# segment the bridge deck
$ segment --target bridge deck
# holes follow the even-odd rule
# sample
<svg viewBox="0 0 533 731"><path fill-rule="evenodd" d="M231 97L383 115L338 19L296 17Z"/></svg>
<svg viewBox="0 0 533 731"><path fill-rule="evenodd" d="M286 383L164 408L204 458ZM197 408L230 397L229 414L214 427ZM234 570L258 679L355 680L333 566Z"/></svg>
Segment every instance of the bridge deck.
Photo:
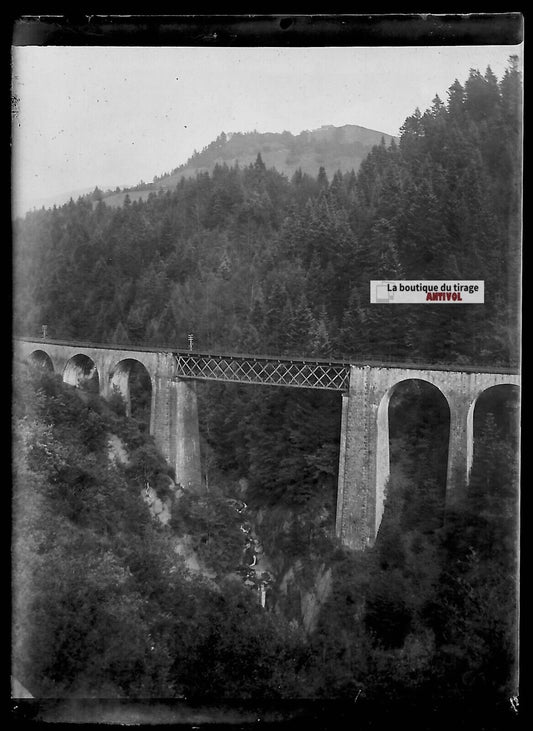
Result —
<svg viewBox="0 0 533 731"><path fill-rule="evenodd" d="M351 365L362 366L423 370L487 373L518 374L518 368L494 367L458 364L441 364L437 365L420 362L400 362L383 359L345 360L317 358L304 358L297 356L282 355L278 356L235 353L206 352L182 349L171 346L157 346L110 344L77 341L21 337L16 336L15 340L45 345L128 351L129 352L172 353L176 362L177 375L181 378L200 380L215 380L242 383L272 385L342 391L348 390Z"/></svg>

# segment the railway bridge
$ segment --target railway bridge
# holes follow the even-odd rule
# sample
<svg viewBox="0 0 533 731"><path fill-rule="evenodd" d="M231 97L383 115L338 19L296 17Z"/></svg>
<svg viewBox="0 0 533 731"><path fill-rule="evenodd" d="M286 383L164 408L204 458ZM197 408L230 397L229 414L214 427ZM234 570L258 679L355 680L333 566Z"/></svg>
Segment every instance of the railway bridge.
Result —
<svg viewBox="0 0 533 731"><path fill-rule="evenodd" d="M504 385L520 386L520 377L516 369L488 369L471 366L423 366L416 364L361 362L190 351L168 347L143 347L19 337L14 340L14 362L31 361L39 363L62 375L64 382L79 387L91 375L98 374L99 393L106 399L116 390L123 396L129 413L130 407L129 377L136 362L145 367L151 382L150 432L163 455L174 468L177 482L192 489L202 490L196 382L202 380L332 390L340 393L342 401L336 522L336 532L343 543L354 549L364 549L374 543L382 518L384 506L384 490L390 471L388 408L391 397L398 384L408 380L418 380L434 385L446 399L450 414L446 496L447 505L452 504L459 491L467 487L473 456L473 420L476 403L481 394L493 387Z"/></svg>

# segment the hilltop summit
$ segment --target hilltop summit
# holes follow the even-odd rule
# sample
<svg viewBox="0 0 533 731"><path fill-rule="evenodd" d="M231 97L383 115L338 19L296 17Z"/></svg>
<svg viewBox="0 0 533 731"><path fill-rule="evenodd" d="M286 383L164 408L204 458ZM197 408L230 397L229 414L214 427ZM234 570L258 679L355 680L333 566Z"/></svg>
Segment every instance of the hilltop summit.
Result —
<svg viewBox="0 0 533 731"><path fill-rule="evenodd" d="M324 167L329 177L339 169L343 172L358 169L360 164L374 145L379 144L383 138L387 146L394 137L381 132L354 125L339 127L324 125L318 129L302 131L298 136L286 131L280 133L238 132L227 135L223 132L209 145L199 153L195 152L186 163L173 170L170 176L161 177L157 182L161 184L182 176L189 177L201 171L211 171L215 164L226 164L230 166L238 163L243 166L253 163L259 152L267 168L274 167L289 177L299 168L305 173L316 175L320 167Z"/></svg>
<svg viewBox="0 0 533 731"><path fill-rule="evenodd" d="M182 177L191 178L200 173L212 171L216 165L240 166L245 167L254 162L259 153L267 169L273 167L290 178L298 169L315 177L322 166L330 178L338 169L342 172L357 171L361 163L375 145L379 145L383 139L388 147L394 136L355 125L338 126L325 125L315 130L305 130L296 135L286 131L280 133L240 132L222 133L199 152L195 150L191 157L183 164L155 178L151 184L144 183L103 196L107 205L122 205L127 192L131 200L147 198L150 192L166 189L173 189Z"/></svg>

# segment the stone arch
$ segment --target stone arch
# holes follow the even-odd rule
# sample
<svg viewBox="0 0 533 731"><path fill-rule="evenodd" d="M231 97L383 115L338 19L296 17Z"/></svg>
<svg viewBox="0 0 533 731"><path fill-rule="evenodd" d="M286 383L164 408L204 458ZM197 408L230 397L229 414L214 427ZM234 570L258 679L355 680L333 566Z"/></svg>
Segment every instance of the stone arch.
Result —
<svg viewBox="0 0 533 731"><path fill-rule="evenodd" d="M137 376L141 378L146 389L149 385L150 390L149 399L149 417L150 427L153 419L152 410L153 395L154 387L153 380L145 364L135 358L125 358L116 363L110 372L109 381L111 392L116 391L121 395L125 403L126 415L129 416L135 415L135 401L138 400L138 394L134 391L132 394L132 379Z"/></svg>
<svg viewBox="0 0 533 731"><path fill-rule="evenodd" d="M496 396L497 400L492 402L496 408L501 408L507 402L504 407L508 407L512 405L512 399L516 399L517 407L519 398L520 390L518 384L508 383L499 383L487 387L480 391L470 405L468 414L467 425L467 475L469 478L472 467L474 456L476 432L480 426L476 423L480 407L487 403L487 400ZM504 419L509 417L502 414L500 416Z"/></svg>
<svg viewBox="0 0 533 731"><path fill-rule="evenodd" d="M390 441L389 408L391 399L401 384L412 382L418 382L430 387L435 392L439 394L448 409L448 422L449 426L451 409L448 397L439 386L430 379L418 377L404 377L392 384L381 397L377 409L376 479L375 535L377 535L383 517L385 497L385 486L390 475Z"/></svg>
<svg viewBox="0 0 533 731"><path fill-rule="evenodd" d="M51 358L48 353L43 350L35 350L29 354L27 359L29 363L47 370L53 373L54 369L53 362Z"/></svg>
<svg viewBox="0 0 533 731"><path fill-rule="evenodd" d="M99 374L95 363L89 356L79 353L70 358L67 362L63 371L63 380L64 382L77 388L83 388L98 393L99 389Z"/></svg>

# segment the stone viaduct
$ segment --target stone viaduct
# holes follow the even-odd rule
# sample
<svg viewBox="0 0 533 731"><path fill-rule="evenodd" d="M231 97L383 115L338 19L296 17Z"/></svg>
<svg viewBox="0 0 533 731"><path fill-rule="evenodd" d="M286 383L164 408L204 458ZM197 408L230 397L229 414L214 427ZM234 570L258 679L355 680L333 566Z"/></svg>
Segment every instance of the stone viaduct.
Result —
<svg viewBox="0 0 533 731"><path fill-rule="evenodd" d="M404 365L356 364L348 362L230 354L204 353L168 348L149 348L107 345L24 338L16 338L14 342L15 365L25 361L36 361L62 375L64 382L79 387L85 379L97 372L100 395L108 399L116 388L130 409L129 376L135 361L144 365L151 381L151 403L150 432L163 455L174 468L177 482L192 489L202 490L196 386L196 380L218 380L230 382L334 390L342 393L341 439L339 458L336 531L342 542L351 548L361 549L373 545L383 516L385 487L389 474L389 443L388 406L395 387L407 380L418 380L431 384L439 390L448 404L450 417L446 501L450 505L459 491L467 486L473 455L473 425L476 402L484 391L499 385L520 386L520 378L516 371L501 369L494 373L468 366L456 371L451 368Z"/></svg>

